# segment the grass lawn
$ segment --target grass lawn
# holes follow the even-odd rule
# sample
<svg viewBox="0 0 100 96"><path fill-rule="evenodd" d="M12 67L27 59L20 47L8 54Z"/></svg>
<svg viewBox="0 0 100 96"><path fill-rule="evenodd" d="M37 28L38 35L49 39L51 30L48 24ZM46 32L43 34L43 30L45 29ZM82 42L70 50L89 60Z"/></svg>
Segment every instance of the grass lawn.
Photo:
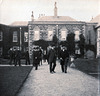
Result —
<svg viewBox="0 0 100 96"><path fill-rule="evenodd" d="M98 63L99 59L76 59L74 62L75 65L77 69L84 72L97 78L98 78L99 73L98 75L99 72L100 74L99 66L100 68L100 64L99 61Z"/></svg>
<svg viewBox="0 0 100 96"><path fill-rule="evenodd" d="M26 79L28 75L33 67L31 66L22 66L18 67L20 66L14 67L16 66L11 66L1 67L0 65L0 96L15 96L15 95L18 91Z"/></svg>

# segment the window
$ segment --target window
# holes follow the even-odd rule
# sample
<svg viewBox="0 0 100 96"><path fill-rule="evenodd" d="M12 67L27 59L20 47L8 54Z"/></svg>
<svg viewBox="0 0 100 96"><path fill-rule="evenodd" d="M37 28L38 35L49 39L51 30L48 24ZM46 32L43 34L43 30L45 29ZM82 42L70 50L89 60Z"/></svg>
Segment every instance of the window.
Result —
<svg viewBox="0 0 100 96"><path fill-rule="evenodd" d="M17 31L14 31L13 34L13 42L18 42L18 40Z"/></svg>
<svg viewBox="0 0 100 96"><path fill-rule="evenodd" d="M97 31L98 35L97 37L100 38L100 29L99 27Z"/></svg>
<svg viewBox="0 0 100 96"><path fill-rule="evenodd" d="M38 31L34 31L34 40L39 40L40 38L40 32Z"/></svg>
<svg viewBox="0 0 100 96"><path fill-rule="evenodd" d="M28 32L24 32L24 42L28 42Z"/></svg>
<svg viewBox="0 0 100 96"><path fill-rule="evenodd" d="M2 55L3 50L1 46L0 48L0 58Z"/></svg>
<svg viewBox="0 0 100 96"><path fill-rule="evenodd" d="M80 31L75 31L75 41L79 41L79 39Z"/></svg>
<svg viewBox="0 0 100 96"><path fill-rule="evenodd" d="M63 41L67 40L66 39L67 34L66 31L61 31L61 40Z"/></svg>
<svg viewBox="0 0 100 96"><path fill-rule="evenodd" d="M3 39L3 33L4 32L0 31L0 41L4 40Z"/></svg>
<svg viewBox="0 0 100 96"><path fill-rule="evenodd" d="M48 31L48 40L52 40L53 36L53 31Z"/></svg>

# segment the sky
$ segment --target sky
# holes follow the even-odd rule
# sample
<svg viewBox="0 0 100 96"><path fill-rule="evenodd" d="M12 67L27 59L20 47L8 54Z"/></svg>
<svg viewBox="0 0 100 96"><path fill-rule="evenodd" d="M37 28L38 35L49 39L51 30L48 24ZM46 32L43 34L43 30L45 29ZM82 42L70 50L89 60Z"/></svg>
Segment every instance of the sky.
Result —
<svg viewBox="0 0 100 96"><path fill-rule="evenodd" d="M36 20L39 16L39 14L45 14L45 16L54 16L54 3L57 2L58 14L58 16L69 16L77 20L78 21L84 21L89 22L92 18L93 16L93 18L100 14L100 0L0 0L0 23L3 24L10 24L16 21L30 21L31 19L32 10L34 13L34 17Z"/></svg>

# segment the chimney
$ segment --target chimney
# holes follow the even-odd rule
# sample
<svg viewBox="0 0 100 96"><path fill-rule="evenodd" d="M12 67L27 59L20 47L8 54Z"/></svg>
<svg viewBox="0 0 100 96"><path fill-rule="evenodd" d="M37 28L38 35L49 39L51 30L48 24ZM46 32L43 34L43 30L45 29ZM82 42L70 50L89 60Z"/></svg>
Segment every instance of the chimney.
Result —
<svg viewBox="0 0 100 96"><path fill-rule="evenodd" d="M34 21L34 17L33 12L32 10L31 21Z"/></svg>
<svg viewBox="0 0 100 96"><path fill-rule="evenodd" d="M55 5L54 10L54 17L58 18L57 17L57 6L56 5L57 3L55 1L54 7Z"/></svg>

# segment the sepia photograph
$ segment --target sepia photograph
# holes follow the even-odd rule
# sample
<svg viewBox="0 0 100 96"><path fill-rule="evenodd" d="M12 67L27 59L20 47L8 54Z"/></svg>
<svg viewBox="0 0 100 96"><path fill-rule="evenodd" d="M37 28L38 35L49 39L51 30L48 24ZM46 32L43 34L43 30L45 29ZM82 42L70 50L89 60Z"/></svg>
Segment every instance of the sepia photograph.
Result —
<svg viewBox="0 0 100 96"><path fill-rule="evenodd" d="M0 0L0 96L100 96L100 0Z"/></svg>

